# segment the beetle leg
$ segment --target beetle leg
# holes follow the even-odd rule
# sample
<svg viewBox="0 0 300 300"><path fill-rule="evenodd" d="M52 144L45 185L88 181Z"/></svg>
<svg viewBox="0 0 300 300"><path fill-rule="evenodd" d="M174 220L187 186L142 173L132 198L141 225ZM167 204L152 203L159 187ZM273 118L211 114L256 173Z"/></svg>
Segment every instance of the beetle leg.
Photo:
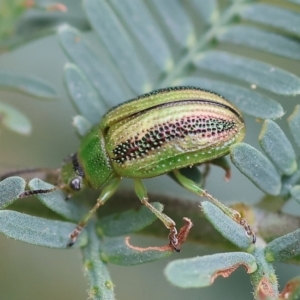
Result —
<svg viewBox="0 0 300 300"><path fill-rule="evenodd" d="M120 177L116 177L111 180L105 185L100 194L95 205L83 218L78 224L74 230L70 233L69 238L70 236L70 241L68 244L69 247L73 245L84 227L85 227L89 220L97 210L100 206L104 205L107 200L114 194L118 187L120 183L121 179Z"/></svg>
<svg viewBox="0 0 300 300"><path fill-rule="evenodd" d="M144 185L140 179L135 179L134 181L135 191L138 197L142 203L144 205L152 212L157 216L157 218L161 220L167 229L168 228L170 231L168 238L169 237L170 244L174 249L175 251L180 252L180 250L177 246L178 244L177 231L175 222L169 217L165 214L159 211L153 206L148 202L148 198L146 189Z"/></svg>
<svg viewBox="0 0 300 300"><path fill-rule="evenodd" d="M203 179L201 185L202 186L206 186L206 180L210 172L210 164L209 162L204 164L204 169L202 173L203 175Z"/></svg>
<svg viewBox="0 0 300 300"><path fill-rule="evenodd" d="M221 168L225 171L225 181L229 181L231 177L231 174L230 165L227 159L223 156L224 157L220 157L209 162L209 164L212 164L217 166Z"/></svg>
<svg viewBox="0 0 300 300"><path fill-rule="evenodd" d="M239 212L225 205L219 201L211 195L205 190L198 186L197 184L180 173L180 170L174 170L173 172L177 180L183 187L192 192L202 197L206 198L220 209L228 216L233 220L240 224L242 226L243 226L248 236L252 236L252 242L255 243L256 239L255 233L253 232L251 228L248 224L245 219L242 218Z"/></svg>

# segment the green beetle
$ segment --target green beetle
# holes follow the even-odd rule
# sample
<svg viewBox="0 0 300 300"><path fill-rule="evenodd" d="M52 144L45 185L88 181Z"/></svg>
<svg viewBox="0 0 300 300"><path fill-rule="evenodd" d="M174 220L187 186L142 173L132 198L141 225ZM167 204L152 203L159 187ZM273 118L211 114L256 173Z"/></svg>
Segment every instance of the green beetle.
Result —
<svg viewBox="0 0 300 300"><path fill-rule="evenodd" d="M180 169L210 161L228 154L230 146L242 140L245 134L245 125L241 114L235 107L222 97L211 92L192 87L173 87L159 90L143 95L122 104L109 111L102 119L83 139L77 153L71 156L64 164L61 169L61 184L51 190L40 190L26 191L19 197L25 197L32 194L47 193L59 188L64 190L69 196L85 187L102 190L95 206L70 235L70 246L75 242L80 232L95 211L113 195L118 187L122 177L133 178L135 191L140 201L150 209L164 224L170 231L169 237L170 243L175 250L179 251L178 246L177 231L173 220L163 213L155 209L148 201L147 193L141 179L154 177L167 173L171 173L181 185L190 191L207 198L219 207L222 211L244 227L247 234L252 236L255 243L255 236L250 227L238 212L226 206L213 197L191 180L182 175Z"/></svg>

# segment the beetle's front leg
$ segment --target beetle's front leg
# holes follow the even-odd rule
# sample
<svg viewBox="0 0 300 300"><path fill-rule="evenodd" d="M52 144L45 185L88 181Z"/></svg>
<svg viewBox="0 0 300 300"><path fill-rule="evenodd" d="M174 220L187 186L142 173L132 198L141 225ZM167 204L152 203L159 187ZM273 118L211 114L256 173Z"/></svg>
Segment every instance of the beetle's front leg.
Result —
<svg viewBox="0 0 300 300"><path fill-rule="evenodd" d="M159 211L153 206L148 202L148 198L146 189L144 185L141 180L137 179L134 180L135 191L138 197L142 203L143 204L152 212L157 216L157 218L161 220L166 227L170 230L169 237L170 244L174 249L175 251L180 252L180 250L178 247L178 242L176 225L174 221L169 217L165 214Z"/></svg>
<svg viewBox="0 0 300 300"><path fill-rule="evenodd" d="M256 238L255 233L254 233L249 225L246 220L241 217L240 213L233 209L225 205L219 201L211 195L205 190L198 186L197 184L180 173L180 170L174 170L173 172L178 182L184 187L188 190L202 197L206 198L220 209L228 216L233 220L243 226L248 236L252 236L252 242L254 243L256 242Z"/></svg>
<svg viewBox="0 0 300 300"><path fill-rule="evenodd" d="M70 236L70 241L68 244L69 247L73 245L84 227L85 227L89 220L97 210L100 206L104 205L107 200L114 194L120 184L121 178L117 177L109 181L104 187L101 192L100 196L99 196L95 205L83 218L78 224L74 230L70 233L69 238Z"/></svg>

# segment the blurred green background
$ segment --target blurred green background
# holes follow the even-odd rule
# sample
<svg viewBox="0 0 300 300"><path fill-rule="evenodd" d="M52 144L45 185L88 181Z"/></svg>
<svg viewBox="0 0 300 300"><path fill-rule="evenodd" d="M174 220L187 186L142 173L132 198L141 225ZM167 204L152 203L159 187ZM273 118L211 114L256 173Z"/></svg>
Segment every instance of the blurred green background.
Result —
<svg viewBox="0 0 300 300"><path fill-rule="evenodd" d="M76 151L79 141L75 134L71 124L75 112L64 90L62 73L63 67L67 60L61 49L55 36L49 36L30 43L11 52L0 54L0 69L12 71L21 74L34 75L52 84L58 90L60 97L55 101L39 100L9 91L0 90L0 100L16 107L27 115L33 124L33 133L27 137L21 136L0 127L0 172L27 167L59 167L64 157L71 153ZM8 239L0 235L1 248L0 263L0 300L59 299L88 299L86 292L87 286L82 271L81 258L78 250L53 250L30 245ZM164 277L163 270L169 260L207 254L218 250L187 243L180 254L174 253L170 258L153 263L132 267L110 266L111 275L115 285L116 298L121 300L140 299L231 299L253 299L251 285L244 269L240 268L227 279L219 278L210 288L184 290L171 286ZM225 202L231 202L242 201L254 203L259 201L264 194L234 168L232 179L228 184L223 181L224 172L213 167L208 180L207 189L215 196ZM166 184L173 195L182 195L195 201L200 200L188 193L164 176L163 180L159 179L149 180L145 182L149 190L166 189ZM275 264L280 286L283 287L288 280L300 274L300 267L284 264ZM246 117L247 127L252 129L247 136L246 141L252 145L257 146L257 138L261 125ZM287 113L279 123L282 125L296 103L300 103L299 96L292 99L279 99ZM276 65L283 64L292 72L300 77L300 64L282 59L276 59ZM139 245L153 245L164 243L164 241L136 236L132 243ZM72 4L74 12L80 14L80 6L76 6L75 0ZM289 211L299 211L299 206L289 206ZM286 66L287 61L291 66Z"/></svg>

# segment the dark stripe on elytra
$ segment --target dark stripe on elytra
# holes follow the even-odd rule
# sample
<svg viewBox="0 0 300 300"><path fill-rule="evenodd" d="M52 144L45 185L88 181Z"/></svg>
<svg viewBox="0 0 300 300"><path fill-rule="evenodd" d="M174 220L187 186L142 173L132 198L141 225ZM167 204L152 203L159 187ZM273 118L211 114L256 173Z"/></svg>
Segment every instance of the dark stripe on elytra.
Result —
<svg viewBox="0 0 300 300"><path fill-rule="evenodd" d="M194 116L196 117L188 117L172 123L164 123L159 126L150 128L146 134L141 139L133 141L129 139L126 141L116 146L113 150L115 157L112 159L120 164L122 164L129 160L135 159L146 155L150 151L160 148L164 144L175 139L182 139L189 135L198 135L202 137L207 137L216 136L235 127L236 123L232 121L217 119L208 119Z"/></svg>

